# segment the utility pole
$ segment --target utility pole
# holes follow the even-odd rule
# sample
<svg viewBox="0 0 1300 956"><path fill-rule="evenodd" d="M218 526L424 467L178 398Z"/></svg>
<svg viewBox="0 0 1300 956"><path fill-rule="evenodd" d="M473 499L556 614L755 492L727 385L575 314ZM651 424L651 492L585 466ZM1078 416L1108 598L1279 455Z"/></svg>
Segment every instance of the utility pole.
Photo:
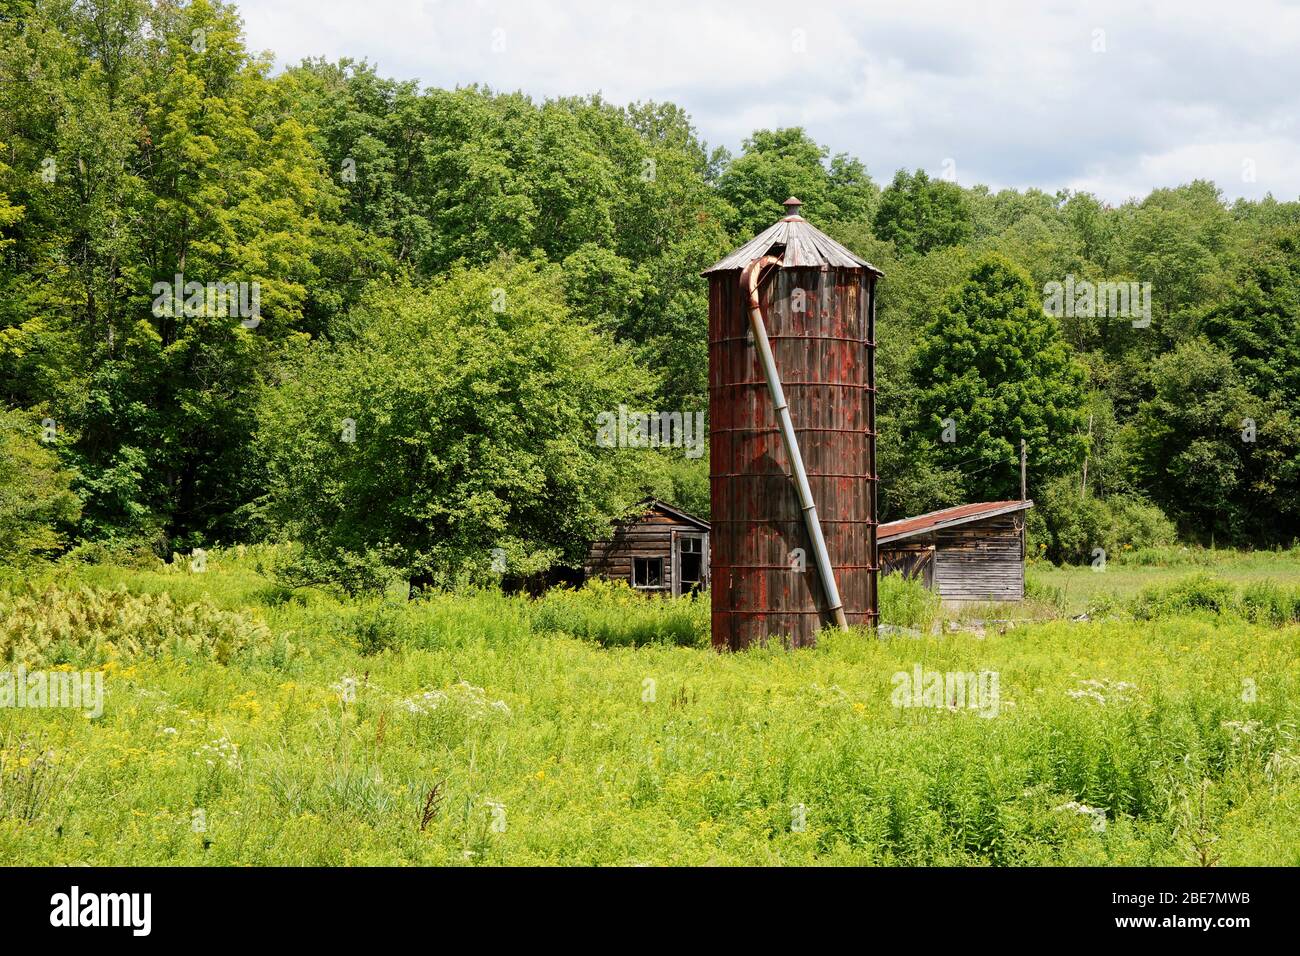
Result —
<svg viewBox="0 0 1300 956"><path fill-rule="evenodd" d="M1022 438L1020 442L1020 495L1022 501L1027 500L1026 456L1026 440Z"/></svg>
<svg viewBox="0 0 1300 956"><path fill-rule="evenodd" d="M1022 502L1027 500L1026 453L1026 440L1022 438L1020 442L1020 498ZM1027 531L1026 527L1025 512L1021 512L1016 517L1019 523L1020 540L1021 548L1020 558L1023 563L1026 556Z"/></svg>
<svg viewBox="0 0 1300 956"><path fill-rule="evenodd" d="M1086 495L1086 488L1088 465L1091 447L1093 424L1093 413L1089 414L1087 446L1085 450L1085 459L1083 465L1081 487L1081 501Z"/></svg>

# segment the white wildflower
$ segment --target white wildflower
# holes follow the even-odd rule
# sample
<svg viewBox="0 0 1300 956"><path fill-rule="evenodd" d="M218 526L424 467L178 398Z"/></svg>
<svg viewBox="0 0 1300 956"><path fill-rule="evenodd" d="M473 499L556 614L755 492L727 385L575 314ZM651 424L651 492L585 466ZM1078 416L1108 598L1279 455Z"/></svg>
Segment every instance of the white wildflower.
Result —
<svg viewBox="0 0 1300 956"><path fill-rule="evenodd" d="M1054 808L1057 811L1071 811L1077 814L1090 816L1092 820L1092 827L1095 831L1104 832L1106 828L1106 813L1104 808L1091 807L1078 801L1070 801Z"/></svg>
<svg viewBox="0 0 1300 956"><path fill-rule="evenodd" d="M1248 720L1246 721L1223 721L1220 725L1232 732L1232 743L1236 745L1247 743L1262 726L1261 720Z"/></svg>
<svg viewBox="0 0 1300 956"><path fill-rule="evenodd" d="M239 770L241 765L238 750L238 746L225 737L223 737L203 745L197 750L193 751L194 756L204 758L207 765L214 768L219 762L231 770Z"/></svg>
<svg viewBox="0 0 1300 956"><path fill-rule="evenodd" d="M462 680L446 690L433 689L400 701L399 706L408 713L419 715L426 714L449 707L473 719L488 717L495 713L510 717L512 712L504 700L490 701L484 689Z"/></svg>
<svg viewBox="0 0 1300 956"><path fill-rule="evenodd" d="M1109 703L1125 703L1137 689L1135 684L1124 681L1115 681L1091 679L1082 679L1078 681L1080 687L1066 692L1068 696L1074 699L1084 699L1094 701L1103 706Z"/></svg>

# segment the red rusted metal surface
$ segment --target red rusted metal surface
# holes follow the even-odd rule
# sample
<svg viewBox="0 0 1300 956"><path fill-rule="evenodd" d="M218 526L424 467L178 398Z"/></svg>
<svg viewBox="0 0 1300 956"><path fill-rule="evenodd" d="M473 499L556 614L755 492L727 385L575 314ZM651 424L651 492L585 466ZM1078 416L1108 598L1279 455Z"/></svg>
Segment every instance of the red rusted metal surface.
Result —
<svg viewBox="0 0 1300 956"><path fill-rule="evenodd" d="M764 248L751 242L707 272L710 289L710 436L712 512L712 639L716 649L739 649L778 638L798 647L814 644L818 630L831 622L763 372L748 327L748 298L739 281L741 270L753 259L772 254L780 260L761 286L762 311L849 624L875 626L877 615L874 329L874 288L880 272L807 224L795 209L765 234L781 240ZM796 548L804 551L804 570L794 568ZM801 291L805 308L796 308Z"/></svg>
<svg viewBox="0 0 1300 956"><path fill-rule="evenodd" d="M790 466L792 483L795 488L813 552L827 608L840 631L849 629L821 526L791 414L767 333L766 322L761 310L760 278L764 268L782 262L778 256L767 255L755 260L743 269L740 279L741 287L748 293L749 328L768 387L768 392L779 426L783 450ZM805 309L805 304L795 304L796 309ZM807 559L801 557L800 565Z"/></svg>
<svg viewBox="0 0 1300 956"><path fill-rule="evenodd" d="M1025 510L1033 506L1033 501L1008 500L1002 501L966 504L880 525L877 530L878 543L934 529L938 527L978 520L1009 511Z"/></svg>

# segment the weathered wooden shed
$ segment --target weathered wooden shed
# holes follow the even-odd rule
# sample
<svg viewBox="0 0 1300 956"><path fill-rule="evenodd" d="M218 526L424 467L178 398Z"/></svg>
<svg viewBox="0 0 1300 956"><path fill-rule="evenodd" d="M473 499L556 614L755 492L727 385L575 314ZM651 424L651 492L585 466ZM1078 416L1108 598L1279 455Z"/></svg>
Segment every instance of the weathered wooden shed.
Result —
<svg viewBox="0 0 1300 956"><path fill-rule="evenodd" d="M896 573L919 578L945 601L1018 601L1024 598L1024 512L1034 505L1031 499L968 504L880 525L876 533L882 574Z"/></svg>
<svg viewBox="0 0 1300 956"><path fill-rule="evenodd" d="M591 542L584 564L585 575L626 581L636 589L654 593L678 595L709 588L710 524L658 499L648 498L641 502L642 510L634 516L616 525L609 540Z"/></svg>

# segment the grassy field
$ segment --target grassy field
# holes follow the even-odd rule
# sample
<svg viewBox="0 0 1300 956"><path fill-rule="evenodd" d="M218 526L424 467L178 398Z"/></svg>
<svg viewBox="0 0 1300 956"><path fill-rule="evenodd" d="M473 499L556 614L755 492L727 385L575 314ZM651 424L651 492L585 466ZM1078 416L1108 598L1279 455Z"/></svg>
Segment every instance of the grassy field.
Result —
<svg viewBox="0 0 1300 956"><path fill-rule="evenodd" d="M717 656L705 646L707 602L646 602L610 587L533 602L486 592L436 596L408 605L393 601L346 602L319 591L284 592L257 571L266 554L213 553L203 574L181 566L64 565L0 591L0 649L10 665L104 674L102 716L46 708L0 710L0 862L20 864L604 864L994 864L1179 865L1300 864L1300 624L1281 623L1300 608L1286 593L1273 622L1242 595L1252 583L1300 579L1295 555L1233 556L1194 566L1112 566L1105 574L1037 568L1042 608L1056 607L1059 617L1006 630L881 639L863 634L827 635L817 649ZM909 589L890 588L885 618L926 630L932 606ZM1132 598L1156 584L1135 612L1111 600L1106 617L1071 623L1068 613L1087 606L1102 584ZM941 675L942 692L903 694L918 670ZM953 674L980 675L980 692L963 698Z"/></svg>
<svg viewBox="0 0 1300 956"><path fill-rule="evenodd" d="M1100 599L1113 598L1121 601L1133 598L1144 588L1170 584L1193 573L1205 572L1237 586L1268 582L1290 587L1300 587L1300 548L1274 552L1265 551L1244 553L1236 551L1181 548L1168 548L1120 554L1106 563L1102 571L1089 566L1055 566L1047 562L1030 562L1027 573L1030 584L1060 592L1062 609L1075 613L1083 612Z"/></svg>

